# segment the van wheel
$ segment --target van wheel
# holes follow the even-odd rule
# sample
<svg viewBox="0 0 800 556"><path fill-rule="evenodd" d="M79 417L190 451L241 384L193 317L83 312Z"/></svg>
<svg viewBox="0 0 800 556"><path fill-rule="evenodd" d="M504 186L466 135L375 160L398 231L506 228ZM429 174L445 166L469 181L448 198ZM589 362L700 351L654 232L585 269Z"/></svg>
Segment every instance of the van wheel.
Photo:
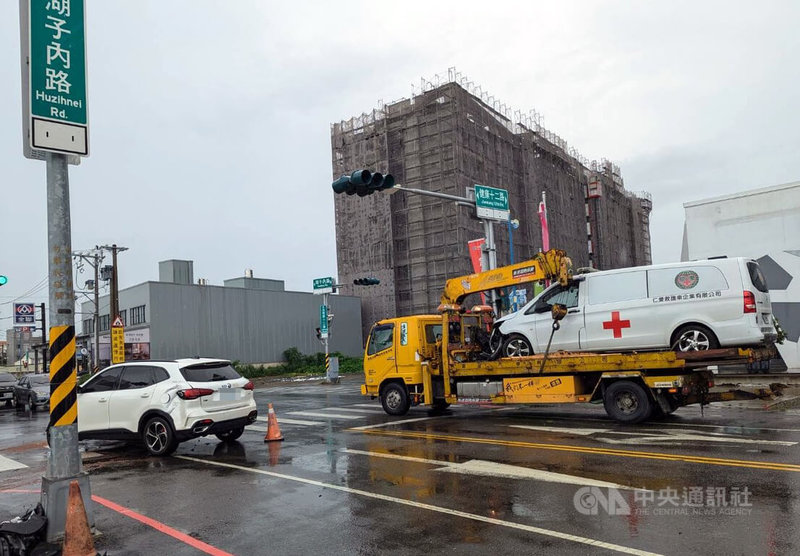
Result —
<svg viewBox="0 0 800 556"><path fill-rule="evenodd" d="M533 350L531 345L527 338L520 334L511 334L505 341L503 345L503 355L506 357L521 357L533 355Z"/></svg>
<svg viewBox="0 0 800 556"><path fill-rule="evenodd" d="M627 380L621 380L612 383L606 389L603 397L605 410L609 416L620 422L634 424L648 419L653 411L653 405L647 392L640 384Z"/></svg>
<svg viewBox="0 0 800 556"><path fill-rule="evenodd" d="M675 351L685 352L694 351L702 351L719 348L719 344L713 333L706 327L699 325L690 324L682 327L675 333L673 344Z"/></svg>
<svg viewBox="0 0 800 556"><path fill-rule="evenodd" d="M392 382L388 384L381 390L380 399L384 410L388 415L399 416L405 415L408 411L410 406L410 399L407 391L404 385Z"/></svg>

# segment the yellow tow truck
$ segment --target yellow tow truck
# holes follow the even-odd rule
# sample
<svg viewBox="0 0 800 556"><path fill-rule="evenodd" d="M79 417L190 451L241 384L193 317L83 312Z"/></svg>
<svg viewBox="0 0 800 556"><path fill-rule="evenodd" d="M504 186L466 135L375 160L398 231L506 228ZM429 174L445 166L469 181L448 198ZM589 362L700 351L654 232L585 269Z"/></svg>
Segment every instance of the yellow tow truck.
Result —
<svg viewBox="0 0 800 556"><path fill-rule="evenodd" d="M707 367L746 363L769 358L774 351L769 348L734 348L688 352L660 351L624 353L591 353L555 352L524 357L500 358L500 342L493 340L493 309L480 304L466 311L461 305L468 295L535 281L556 280L566 286L572 278L570 260L562 250L550 250L529 261L447 280L438 314L418 315L381 320L372 327L365 349L363 395L380 399L386 413L397 416L406 414L410 406L422 404L440 410L452 404L520 404L602 402L609 416L623 423L637 423L653 417L670 413L685 405L732 399L742 396L737 392L709 393L714 377ZM567 310L564 306L553 305L553 335Z"/></svg>

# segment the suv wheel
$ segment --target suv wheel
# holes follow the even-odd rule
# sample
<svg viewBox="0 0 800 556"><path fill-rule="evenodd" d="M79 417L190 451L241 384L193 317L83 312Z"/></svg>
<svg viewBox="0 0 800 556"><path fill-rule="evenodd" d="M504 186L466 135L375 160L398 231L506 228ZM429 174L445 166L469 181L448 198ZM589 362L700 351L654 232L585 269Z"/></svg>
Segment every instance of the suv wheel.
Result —
<svg viewBox="0 0 800 556"><path fill-rule="evenodd" d="M236 440L241 437L244 431L244 427L240 427L231 430L214 434L218 439L224 442L232 442Z"/></svg>
<svg viewBox="0 0 800 556"><path fill-rule="evenodd" d="M175 438L175 435L169 422L164 417L156 416L149 419L146 423L143 429L142 436L146 447L151 454L157 456L170 455L177 447L178 443Z"/></svg>
<svg viewBox="0 0 800 556"><path fill-rule="evenodd" d="M701 351L715 349L719 347L718 341L712 332L705 327L700 325L687 325L680 328L675 334L675 339L673 343L675 351L685 352L692 351Z"/></svg>

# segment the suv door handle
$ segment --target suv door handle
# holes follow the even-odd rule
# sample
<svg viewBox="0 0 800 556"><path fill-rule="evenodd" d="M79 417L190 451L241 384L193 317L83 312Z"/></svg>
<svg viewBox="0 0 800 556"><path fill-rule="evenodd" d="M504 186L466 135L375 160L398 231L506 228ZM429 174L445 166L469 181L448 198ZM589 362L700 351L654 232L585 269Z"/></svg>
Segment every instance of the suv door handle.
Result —
<svg viewBox="0 0 800 556"><path fill-rule="evenodd" d="M150 397L150 393L144 393L139 396L142 398L146 398Z"/></svg>
<svg viewBox="0 0 800 556"><path fill-rule="evenodd" d="M580 309L570 309L569 311L568 309L568 314L580 313Z"/></svg>
<svg viewBox="0 0 800 556"><path fill-rule="evenodd" d="M103 403L107 401L107 398L98 398L97 402Z"/></svg>

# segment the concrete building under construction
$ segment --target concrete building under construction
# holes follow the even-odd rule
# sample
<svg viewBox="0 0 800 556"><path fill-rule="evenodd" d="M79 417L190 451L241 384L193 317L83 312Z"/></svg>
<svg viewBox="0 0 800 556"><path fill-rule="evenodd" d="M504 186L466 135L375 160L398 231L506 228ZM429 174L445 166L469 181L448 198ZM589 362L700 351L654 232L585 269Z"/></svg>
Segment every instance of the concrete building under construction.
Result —
<svg viewBox="0 0 800 556"><path fill-rule="evenodd" d="M423 82L410 98L383 105L358 117L331 125L333 178L363 168L392 174L400 185L466 197L468 188L478 184L508 189L511 217L521 222L511 239L516 261L526 260L542 249L542 235L537 209L545 192L551 247L563 249L571 256L575 266L609 269L650 263L649 214L652 208L649 194L626 192L619 168L606 160L590 162L541 125L539 115L511 110L451 69L446 77ZM335 217L339 282L350 285L355 277L373 276L382 280L379 286L342 288L342 294L362 296L362 321L365 328L382 318L435 311L446 279L473 272L467 242L484 236L483 227L470 208L445 200L406 193L385 191L366 196L335 195ZM509 229L505 223L495 223L498 266L510 263Z"/></svg>

